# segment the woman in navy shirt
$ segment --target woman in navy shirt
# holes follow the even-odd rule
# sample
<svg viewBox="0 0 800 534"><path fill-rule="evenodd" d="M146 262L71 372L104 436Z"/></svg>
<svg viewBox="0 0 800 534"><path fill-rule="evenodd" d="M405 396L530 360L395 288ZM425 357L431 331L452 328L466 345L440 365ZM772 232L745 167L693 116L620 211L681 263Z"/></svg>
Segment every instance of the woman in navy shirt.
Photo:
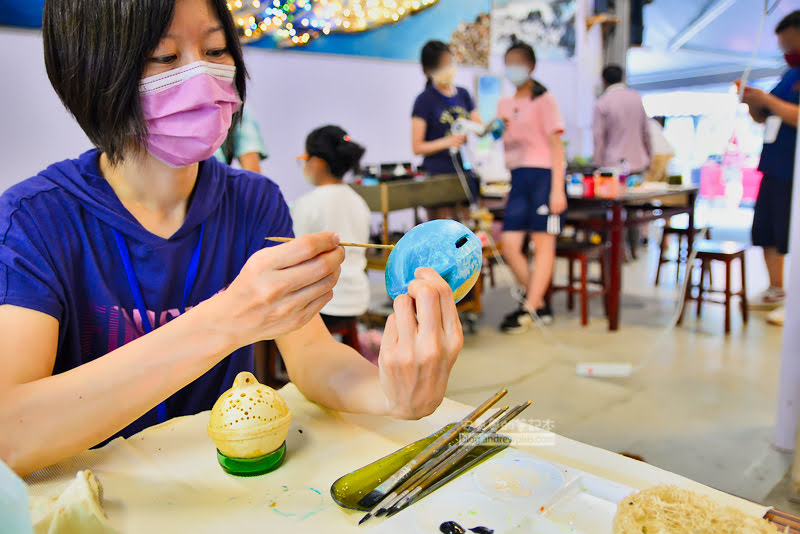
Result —
<svg viewBox="0 0 800 534"><path fill-rule="evenodd" d="M332 338L317 313L330 299L345 254L333 233L313 234L277 247L264 248L267 236L292 236L292 220L277 185L256 173L236 170L214 159L245 96L246 72L236 30L224 0L47 0L43 26L46 67L53 87L96 147L74 160L62 161L8 190L0 199L0 458L22 475L41 469L115 436L128 436L156 422L209 409L239 371L253 368L251 345L258 340L275 339L294 383L311 400L336 410L413 418L430 414L443 399L449 373L463 341L451 289L434 271L420 268L407 296L395 299L395 313L388 319L378 368Z"/></svg>
<svg viewBox="0 0 800 534"><path fill-rule="evenodd" d="M431 176L449 176L456 175L456 168L450 153L451 147L459 148L467 141L464 135L451 135L452 123L461 118L481 122L480 116L468 91L464 88L455 86L454 81L456 70L453 56L448 45L440 41L430 41L423 48L421 55L421 64L428 81L424 91L418 96L414 104L412 115L412 147L415 154L424 156L424 164L427 174ZM459 166L464 166L459 153L456 159Z"/></svg>

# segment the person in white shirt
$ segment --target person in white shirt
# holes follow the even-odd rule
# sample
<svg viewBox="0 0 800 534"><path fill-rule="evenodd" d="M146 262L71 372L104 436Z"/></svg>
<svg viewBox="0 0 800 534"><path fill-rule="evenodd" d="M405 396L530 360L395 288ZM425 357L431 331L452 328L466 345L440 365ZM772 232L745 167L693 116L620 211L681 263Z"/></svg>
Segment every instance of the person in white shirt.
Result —
<svg viewBox="0 0 800 534"><path fill-rule="evenodd" d="M305 161L302 174L316 188L298 199L291 209L295 235L299 236L321 232L335 232L343 242L368 243L370 226L370 211L365 201L348 185L343 182L343 177L349 172L358 168L365 149L351 139L343 129L337 126L324 126L313 131L306 139L306 154L299 158ZM322 309L321 316L329 328L343 320L348 320L362 315L367 311L370 295L366 267L365 249L349 247L341 267L341 273L337 284L333 290L333 299Z"/></svg>

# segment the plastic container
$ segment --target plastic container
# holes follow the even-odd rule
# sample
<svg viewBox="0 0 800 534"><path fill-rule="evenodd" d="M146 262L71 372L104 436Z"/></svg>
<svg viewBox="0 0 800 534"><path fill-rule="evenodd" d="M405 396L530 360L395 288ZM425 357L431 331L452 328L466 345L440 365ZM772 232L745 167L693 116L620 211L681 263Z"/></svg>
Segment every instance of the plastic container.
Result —
<svg viewBox="0 0 800 534"><path fill-rule="evenodd" d="M594 176L588 175L583 177L583 187L584 191L583 194L584 198L593 198L595 195L595 181Z"/></svg>
<svg viewBox="0 0 800 534"><path fill-rule="evenodd" d="M583 177L580 173L576 173L571 175L570 176L566 187L567 191L567 195L571 197L584 197L584 188Z"/></svg>
<svg viewBox="0 0 800 534"><path fill-rule="evenodd" d="M619 176L615 173L608 171L598 171L595 175L595 195L601 198L615 198L619 195L621 187Z"/></svg>

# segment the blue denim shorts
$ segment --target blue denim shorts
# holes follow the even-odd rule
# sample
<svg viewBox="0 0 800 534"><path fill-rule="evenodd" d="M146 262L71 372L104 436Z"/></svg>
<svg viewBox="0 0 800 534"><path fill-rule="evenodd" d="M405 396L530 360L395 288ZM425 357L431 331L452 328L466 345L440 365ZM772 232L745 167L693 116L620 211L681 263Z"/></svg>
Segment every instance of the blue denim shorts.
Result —
<svg viewBox="0 0 800 534"><path fill-rule="evenodd" d="M551 170L542 168L520 168L512 170L511 189L505 210L504 231L544 232L556 235L560 234L565 222L566 214L552 215L549 210L549 201L552 179Z"/></svg>

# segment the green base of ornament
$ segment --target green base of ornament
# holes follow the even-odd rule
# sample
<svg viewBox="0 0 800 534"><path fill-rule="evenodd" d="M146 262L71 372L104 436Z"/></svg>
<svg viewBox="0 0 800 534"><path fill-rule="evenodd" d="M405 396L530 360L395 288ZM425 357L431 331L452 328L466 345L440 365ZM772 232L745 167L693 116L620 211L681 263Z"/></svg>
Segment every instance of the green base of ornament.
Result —
<svg viewBox="0 0 800 534"><path fill-rule="evenodd" d="M270 472L278 468L283 462L285 456L286 446L285 441L278 449L264 456L253 458L232 458L225 455L217 449L217 456L219 464L225 472L235 476L240 476L245 477L262 475Z"/></svg>

